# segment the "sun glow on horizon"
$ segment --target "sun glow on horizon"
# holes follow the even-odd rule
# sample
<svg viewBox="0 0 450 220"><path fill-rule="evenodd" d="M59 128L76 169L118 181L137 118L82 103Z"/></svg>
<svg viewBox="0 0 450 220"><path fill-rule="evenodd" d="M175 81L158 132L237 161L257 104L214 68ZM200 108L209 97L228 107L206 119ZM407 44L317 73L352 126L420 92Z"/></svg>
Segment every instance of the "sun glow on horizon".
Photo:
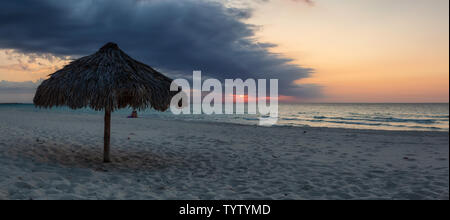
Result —
<svg viewBox="0 0 450 220"><path fill-rule="evenodd" d="M275 53L294 59L292 63L316 70L311 76L294 82L297 84L314 84L322 86L323 97L308 99L296 99L308 102L449 102L449 96L449 2L445 0L428 1L424 0L374 1L349 0L345 2L329 0L318 0L313 8L285 1L275 1L259 7L250 22L263 25L259 33L259 40L271 42L280 45L271 49ZM275 7L284 14L276 14L270 9Z"/></svg>

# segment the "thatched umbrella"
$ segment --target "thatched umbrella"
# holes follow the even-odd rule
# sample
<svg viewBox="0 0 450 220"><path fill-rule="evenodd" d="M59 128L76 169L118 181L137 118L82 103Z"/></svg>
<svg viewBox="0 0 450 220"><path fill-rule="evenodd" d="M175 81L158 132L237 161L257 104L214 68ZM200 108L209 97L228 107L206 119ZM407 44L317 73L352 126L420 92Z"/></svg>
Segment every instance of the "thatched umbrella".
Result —
<svg viewBox="0 0 450 220"><path fill-rule="evenodd" d="M104 144L104 162L110 162L110 134L111 112L120 108L131 107L135 109L144 109L150 107L160 111L164 111L168 109L171 99L177 92L170 92L170 87L172 80L146 65L133 59L122 51L115 43L108 43L93 55L87 56L73 61L62 69L50 75L50 78L44 81L38 88L34 98L34 104L39 107L50 108L54 106L67 106L73 109L89 107L97 111L105 111Z"/></svg>

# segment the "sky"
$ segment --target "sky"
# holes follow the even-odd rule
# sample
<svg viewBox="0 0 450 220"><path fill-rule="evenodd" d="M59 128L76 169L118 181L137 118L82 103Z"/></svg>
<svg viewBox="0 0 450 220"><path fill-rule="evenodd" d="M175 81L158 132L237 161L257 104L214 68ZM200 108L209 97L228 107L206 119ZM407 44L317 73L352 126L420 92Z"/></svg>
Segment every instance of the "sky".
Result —
<svg viewBox="0 0 450 220"><path fill-rule="evenodd" d="M31 102L35 88L41 81L73 59L93 53L106 42L114 41L131 56L148 64L172 78L189 78L194 70L202 70L204 76L217 78L221 80L231 78L279 79L280 94L290 102L449 102L449 0L316 0L312 1L300 0L136 0L123 1L115 0L80 1L34 0L9 1L0 0L0 102Z"/></svg>

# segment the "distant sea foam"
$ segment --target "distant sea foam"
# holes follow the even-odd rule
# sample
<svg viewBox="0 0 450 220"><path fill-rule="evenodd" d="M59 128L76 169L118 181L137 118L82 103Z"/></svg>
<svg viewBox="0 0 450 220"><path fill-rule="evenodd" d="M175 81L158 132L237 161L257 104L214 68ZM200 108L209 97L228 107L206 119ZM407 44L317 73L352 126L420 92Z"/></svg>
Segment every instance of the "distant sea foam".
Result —
<svg viewBox="0 0 450 220"><path fill-rule="evenodd" d="M279 109L279 119L276 126L302 126L363 129L388 130L412 130L435 131L449 131L449 104L280 104ZM173 115L170 111L164 112L158 112L151 109L139 112L139 116L142 117L195 121L206 121L258 125L259 118L263 115L207 115L203 114L199 115ZM36 108L30 104L0 104L0 111L9 109L15 111L52 112L56 113L79 114L103 114L100 112L96 112L90 109L73 110L64 107L60 108L54 108L49 110ZM113 113L122 117L126 117L131 111L131 109L123 109Z"/></svg>

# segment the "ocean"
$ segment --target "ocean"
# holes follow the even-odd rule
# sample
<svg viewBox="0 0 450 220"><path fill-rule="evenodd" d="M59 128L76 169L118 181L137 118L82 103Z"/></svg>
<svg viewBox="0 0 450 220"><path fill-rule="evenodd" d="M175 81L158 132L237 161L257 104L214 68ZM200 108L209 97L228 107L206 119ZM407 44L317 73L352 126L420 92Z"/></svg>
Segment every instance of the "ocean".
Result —
<svg viewBox="0 0 450 220"><path fill-rule="evenodd" d="M279 118L276 126L322 127L360 129L387 130L409 130L432 131L449 131L449 104L359 104L279 104ZM198 115L173 115L170 110L163 112L159 112L152 110L138 111L139 116L144 118L148 117L166 119L194 121L200 121L217 122L258 125L260 115L208 115L204 114ZM0 104L0 111L9 110L17 111L18 115L22 111L63 113L74 114L104 114L101 112L96 112L90 109L72 110L66 107L49 109L42 109L36 108L31 104ZM121 117L127 117L130 113L132 109L122 109L112 113Z"/></svg>

